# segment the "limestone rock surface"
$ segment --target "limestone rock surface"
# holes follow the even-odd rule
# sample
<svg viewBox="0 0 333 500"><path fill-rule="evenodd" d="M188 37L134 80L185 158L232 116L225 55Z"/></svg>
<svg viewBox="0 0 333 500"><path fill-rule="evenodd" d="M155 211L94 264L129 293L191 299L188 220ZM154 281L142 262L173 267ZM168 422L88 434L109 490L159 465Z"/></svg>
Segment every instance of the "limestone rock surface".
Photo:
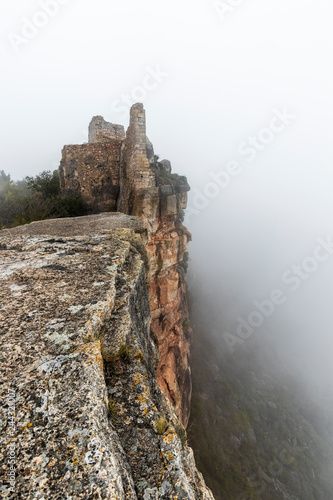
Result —
<svg viewBox="0 0 333 500"><path fill-rule="evenodd" d="M169 499L214 500L196 467L191 449L187 446L185 432L172 406L158 387L155 374L156 346L151 335L151 317L148 288L148 261L144 241L146 228L141 219L120 214L96 216L40 222L0 232L0 261L1 394L0 472L3 480L0 487L2 497L10 499L111 499ZM8 479L8 451L14 448L15 486L11 491ZM15 418L9 425L9 390L15 401Z"/></svg>

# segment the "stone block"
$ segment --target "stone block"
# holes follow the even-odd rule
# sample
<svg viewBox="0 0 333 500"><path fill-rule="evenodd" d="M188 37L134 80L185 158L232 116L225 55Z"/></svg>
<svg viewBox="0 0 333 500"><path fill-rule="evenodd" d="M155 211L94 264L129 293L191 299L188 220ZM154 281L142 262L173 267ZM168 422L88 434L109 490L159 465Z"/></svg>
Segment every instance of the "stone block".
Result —
<svg viewBox="0 0 333 500"><path fill-rule="evenodd" d="M170 196L162 197L161 200L160 204L161 210L161 216L177 215L178 210L177 209L177 198L174 194Z"/></svg>

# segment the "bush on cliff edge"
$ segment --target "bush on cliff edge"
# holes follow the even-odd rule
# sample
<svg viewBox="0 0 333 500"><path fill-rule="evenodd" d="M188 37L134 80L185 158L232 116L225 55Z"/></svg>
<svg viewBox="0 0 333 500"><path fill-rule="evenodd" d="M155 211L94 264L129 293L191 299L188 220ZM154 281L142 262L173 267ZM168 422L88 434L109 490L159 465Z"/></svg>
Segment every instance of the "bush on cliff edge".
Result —
<svg viewBox="0 0 333 500"><path fill-rule="evenodd" d="M49 218L70 217L79 216L87 214L87 210L82 199L72 196L61 196L58 172L44 171L33 178L28 176L22 180L13 182L9 174L6 174L2 169L0 172L0 228L15 226Z"/></svg>

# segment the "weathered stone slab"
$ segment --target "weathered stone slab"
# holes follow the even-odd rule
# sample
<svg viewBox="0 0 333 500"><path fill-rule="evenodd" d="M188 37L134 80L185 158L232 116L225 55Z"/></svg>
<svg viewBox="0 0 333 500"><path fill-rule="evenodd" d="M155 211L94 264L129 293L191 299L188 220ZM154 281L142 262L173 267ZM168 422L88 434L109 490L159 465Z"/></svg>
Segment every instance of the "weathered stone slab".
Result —
<svg viewBox="0 0 333 500"><path fill-rule="evenodd" d="M9 240L13 236L22 236L24 235L37 236L45 235L63 237L61 236L76 236L94 234L100 235L104 233L110 232L116 229L133 229L135 233L141 234L144 242L147 229L142 219L134 216L130 216L120 213L112 212L80 217L64 218L54 219L50 220L38 221L11 229L5 229L0 232L0 236L4 237L8 236Z"/></svg>

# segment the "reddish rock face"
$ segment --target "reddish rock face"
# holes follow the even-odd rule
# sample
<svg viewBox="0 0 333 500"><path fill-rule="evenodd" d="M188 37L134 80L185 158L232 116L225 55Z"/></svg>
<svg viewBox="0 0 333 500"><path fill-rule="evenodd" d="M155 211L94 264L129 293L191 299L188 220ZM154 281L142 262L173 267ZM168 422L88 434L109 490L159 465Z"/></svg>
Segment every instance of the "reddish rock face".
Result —
<svg viewBox="0 0 333 500"><path fill-rule="evenodd" d="M160 361L156 369L159 386L174 406L181 421L186 426L189 420L191 392L191 375L189 361L191 331L189 325L186 295L185 268L182 264L184 253L191 238L190 234L180 221L182 212L186 207L188 186L186 178L171 174L171 164L166 160L159 162L155 157L152 145L146 136L146 117L142 104L136 104L131 109L129 126L125 137L121 126L109 124L100 117L95 117L90 126L89 145L64 147L60 171L61 186L64 193L72 192L82 196L93 210L106 211L116 209L120 212L141 217L146 223L148 234L147 252L150 266L149 277L150 301L152 316L152 328L159 345Z"/></svg>
<svg viewBox="0 0 333 500"><path fill-rule="evenodd" d="M150 278L149 282L150 294L150 301L152 316L152 327L158 339L160 355L160 362L157 368L157 380L160 387L174 406L179 417L184 425L187 426L190 412L190 404L192 388L191 379L191 373L189 361L190 353L190 330L188 322L188 311L186 295L186 285L184 268L180 264L182 260L191 236L185 227L175 221L173 217L165 217L160 220L160 224L156 233L150 235L149 242L147 246L148 258L150 265Z"/></svg>

